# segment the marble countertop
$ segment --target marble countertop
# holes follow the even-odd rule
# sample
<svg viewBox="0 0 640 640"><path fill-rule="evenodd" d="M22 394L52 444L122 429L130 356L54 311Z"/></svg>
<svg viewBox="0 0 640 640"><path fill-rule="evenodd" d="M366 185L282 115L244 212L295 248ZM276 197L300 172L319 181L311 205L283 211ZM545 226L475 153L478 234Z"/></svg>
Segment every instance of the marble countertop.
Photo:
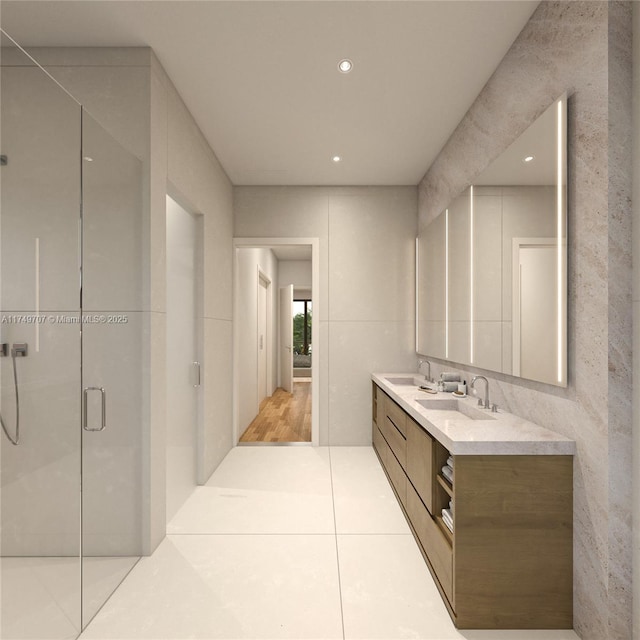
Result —
<svg viewBox="0 0 640 640"><path fill-rule="evenodd" d="M481 411L487 419L473 420L456 410L425 409L417 400L427 400L435 402L450 401L456 397L451 393L441 392L430 394L418 388L420 383L435 388L435 384L425 383L416 373L374 373L371 379L396 402L417 422L454 455L574 455L576 451L575 442L550 430L500 409L495 413L477 407L477 397L456 398L463 408L476 415ZM388 379L415 379L415 384L392 384Z"/></svg>

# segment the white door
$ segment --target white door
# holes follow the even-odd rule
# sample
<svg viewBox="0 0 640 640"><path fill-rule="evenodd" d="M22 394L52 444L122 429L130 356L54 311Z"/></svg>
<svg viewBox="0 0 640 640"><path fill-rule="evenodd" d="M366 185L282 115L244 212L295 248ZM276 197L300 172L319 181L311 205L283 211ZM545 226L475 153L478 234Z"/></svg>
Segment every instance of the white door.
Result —
<svg viewBox="0 0 640 640"><path fill-rule="evenodd" d="M195 386L196 336L196 247L197 227L196 218L167 196L167 321L167 394L167 522L172 518L196 485L197 390Z"/></svg>
<svg viewBox="0 0 640 640"><path fill-rule="evenodd" d="M551 244L533 244L520 246L518 263L514 266L519 267L519 295L514 300L518 306L514 308L514 373L525 378L551 382L557 382L556 360L557 342L557 248ZM514 268L514 275L518 274L518 270Z"/></svg>
<svg viewBox="0 0 640 640"><path fill-rule="evenodd" d="M280 289L280 311L279 316L280 338L279 342L280 346L280 385L285 391L292 392L293 384L293 350L292 346L293 336L293 285L289 285Z"/></svg>
<svg viewBox="0 0 640 640"><path fill-rule="evenodd" d="M264 398L268 396L267 381L267 347L268 343L267 328L267 300L269 283L261 276L258 285L258 321L257 342L258 364L258 405L260 406Z"/></svg>

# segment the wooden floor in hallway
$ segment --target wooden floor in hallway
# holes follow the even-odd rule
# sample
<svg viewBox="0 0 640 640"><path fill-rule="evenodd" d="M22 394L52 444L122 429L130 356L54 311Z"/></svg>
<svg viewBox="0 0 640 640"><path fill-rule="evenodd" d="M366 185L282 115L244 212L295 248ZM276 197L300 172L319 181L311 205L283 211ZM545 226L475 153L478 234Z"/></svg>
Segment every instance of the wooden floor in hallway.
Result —
<svg viewBox="0 0 640 640"><path fill-rule="evenodd" d="M259 414L247 428L241 437L239 442L311 442L311 380L294 381L292 394L280 388L276 389L273 395L262 402Z"/></svg>

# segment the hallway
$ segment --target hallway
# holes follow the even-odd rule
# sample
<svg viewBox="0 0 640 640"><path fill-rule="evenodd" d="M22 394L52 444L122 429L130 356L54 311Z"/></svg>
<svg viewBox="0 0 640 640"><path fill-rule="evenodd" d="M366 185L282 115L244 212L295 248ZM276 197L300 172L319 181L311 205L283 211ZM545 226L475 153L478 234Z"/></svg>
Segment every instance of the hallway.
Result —
<svg viewBox="0 0 640 640"><path fill-rule="evenodd" d="M293 392L289 393L281 388L277 388L272 396L266 398L262 403L259 414L249 425L240 438L240 442L246 443L255 442L311 442L311 378L294 380L293 385Z"/></svg>
<svg viewBox="0 0 640 640"><path fill-rule="evenodd" d="M169 525L169 534L151 557L143 557L80 638L98 640L249 638L383 639L418 638L429 640L577 640L574 631L456 631L451 621L372 448L368 447L235 447L205 485L197 488Z"/></svg>

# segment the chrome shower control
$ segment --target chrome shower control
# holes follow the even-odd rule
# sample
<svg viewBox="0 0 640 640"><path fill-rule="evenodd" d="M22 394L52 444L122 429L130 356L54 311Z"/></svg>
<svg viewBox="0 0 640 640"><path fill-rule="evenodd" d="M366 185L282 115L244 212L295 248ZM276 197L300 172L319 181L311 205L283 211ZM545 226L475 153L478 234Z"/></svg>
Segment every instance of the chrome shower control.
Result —
<svg viewBox="0 0 640 640"><path fill-rule="evenodd" d="M14 357L26 357L28 353L28 343L13 343L11 351L11 355Z"/></svg>

